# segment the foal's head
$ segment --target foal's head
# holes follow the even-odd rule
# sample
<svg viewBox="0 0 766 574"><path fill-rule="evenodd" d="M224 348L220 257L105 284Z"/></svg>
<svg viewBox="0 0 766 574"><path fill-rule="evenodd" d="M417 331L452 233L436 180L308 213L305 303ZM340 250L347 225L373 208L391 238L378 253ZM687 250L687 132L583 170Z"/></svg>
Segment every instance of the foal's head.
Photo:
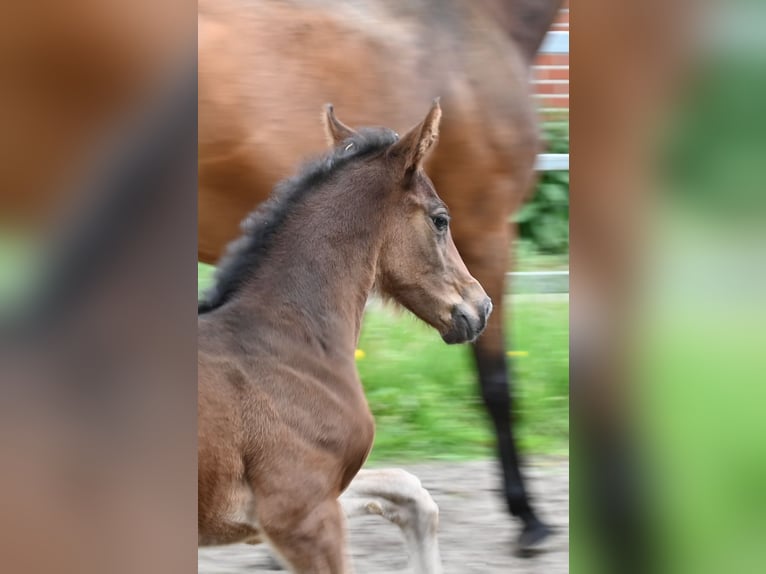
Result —
<svg viewBox="0 0 766 574"><path fill-rule="evenodd" d="M384 237L377 268L376 285L381 293L392 298L439 331L446 343L473 342L483 331L492 308L491 301L477 280L471 276L456 248L450 232L450 215L447 207L437 194L432 183L422 168L423 161L437 141L441 110L436 99L424 120L388 147L380 160L386 167L379 172L384 181L385 207L379 215L383 220ZM332 106L327 106L325 119L328 138L335 147L352 147L358 133L335 118Z"/></svg>

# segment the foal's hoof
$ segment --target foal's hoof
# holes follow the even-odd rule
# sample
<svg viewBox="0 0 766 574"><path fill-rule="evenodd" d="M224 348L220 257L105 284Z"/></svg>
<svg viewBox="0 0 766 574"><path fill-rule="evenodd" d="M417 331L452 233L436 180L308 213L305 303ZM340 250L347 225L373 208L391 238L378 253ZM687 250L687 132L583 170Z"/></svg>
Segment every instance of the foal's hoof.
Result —
<svg viewBox="0 0 766 574"><path fill-rule="evenodd" d="M539 521L535 520L534 522L526 523L517 541L517 550L520 556L527 557L531 556L545 549L544 545L555 531L552 528Z"/></svg>

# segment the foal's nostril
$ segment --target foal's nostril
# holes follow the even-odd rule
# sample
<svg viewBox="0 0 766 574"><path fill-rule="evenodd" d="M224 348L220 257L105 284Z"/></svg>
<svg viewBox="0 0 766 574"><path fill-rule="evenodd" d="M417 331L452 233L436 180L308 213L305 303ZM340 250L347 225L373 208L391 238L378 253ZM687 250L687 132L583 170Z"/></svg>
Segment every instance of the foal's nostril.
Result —
<svg viewBox="0 0 766 574"><path fill-rule="evenodd" d="M466 328L470 330L470 327L471 323L469 318L467 314L463 309L459 308L457 310L457 316L456 318L460 320Z"/></svg>
<svg viewBox="0 0 766 574"><path fill-rule="evenodd" d="M483 313L486 319L487 318L488 318L493 310L493 306L490 298L489 297L485 297L483 304Z"/></svg>
<svg viewBox="0 0 766 574"><path fill-rule="evenodd" d="M461 303L453 307L452 312L452 325L449 331L441 336L448 344L473 341L483 330L486 324L486 317L481 304L473 304Z"/></svg>
<svg viewBox="0 0 766 574"><path fill-rule="evenodd" d="M473 330L472 323L468 314L462 305L458 305L453 310L453 323L458 332L461 332L465 338L470 339Z"/></svg>
<svg viewBox="0 0 766 574"><path fill-rule="evenodd" d="M478 328L478 332L482 332L486 326L490 314L492 310L492 305L491 301L489 297L485 297L481 303L477 307L478 313L477 313L479 321Z"/></svg>

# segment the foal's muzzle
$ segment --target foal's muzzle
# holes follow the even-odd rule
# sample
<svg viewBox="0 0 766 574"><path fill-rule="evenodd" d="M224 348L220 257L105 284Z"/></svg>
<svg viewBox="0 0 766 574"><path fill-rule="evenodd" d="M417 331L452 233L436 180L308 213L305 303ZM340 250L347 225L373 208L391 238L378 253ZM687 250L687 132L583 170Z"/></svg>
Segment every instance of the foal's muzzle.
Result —
<svg viewBox="0 0 766 574"><path fill-rule="evenodd" d="M450 329L442 335L443 340L449 344L472 342L481 334L486 326L489 317L492 311L492 304L489 297L484 296L484 298L476 304L468 304L464 302L454 306L452 313L452 324Z"/></svg>

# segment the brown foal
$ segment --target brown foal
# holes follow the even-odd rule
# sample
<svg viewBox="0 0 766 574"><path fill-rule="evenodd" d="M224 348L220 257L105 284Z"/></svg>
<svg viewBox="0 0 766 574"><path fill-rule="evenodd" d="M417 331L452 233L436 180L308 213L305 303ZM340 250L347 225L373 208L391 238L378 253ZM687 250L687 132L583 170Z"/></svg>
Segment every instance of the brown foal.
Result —
<svg viewBox="0 0 766 574"><path fill-rule="evenodd" d="M231 245L218 273L216 285L200 305L198 366L199 470L199 545L267 541L289 567L299 573L349 573L345 552L344 513L358 513L360 507L397 521L397 511L385 503L397 500L396 494L351 487L339 504L339 498L358 473L373 445L374 423L357 373L354 356L365 304L373 288L396 301L436 329L447 343L472 342L484 330L492 305L484 290L468 271L452 241L448 212L421 166L437 139L441 110L436 100L424 120L402 137L387 128L352 129L337 120L330 105L325 114L326 131L333 147L329 154L302 169L297 176L278 185L272 197L244 222L244 236ZM409 493L421 488L400 475L377 474L378 486L406 484ZM365 496L379 496L385 502L365 502Z"/></svg>

